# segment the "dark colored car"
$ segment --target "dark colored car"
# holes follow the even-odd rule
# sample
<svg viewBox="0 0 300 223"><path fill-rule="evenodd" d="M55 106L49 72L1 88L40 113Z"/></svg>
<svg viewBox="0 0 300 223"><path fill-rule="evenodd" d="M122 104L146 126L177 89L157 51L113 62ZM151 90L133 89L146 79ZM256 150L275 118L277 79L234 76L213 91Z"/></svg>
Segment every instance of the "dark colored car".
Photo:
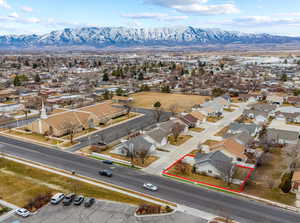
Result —
<svg viewBox="0 0 300 223"><path fill-rule="evenodd" d="M69 206L73 201L75 197L75 194L73 193L66 195L63 200L63 202L62 202L64 206Z"/></svg>
<svg viewBox="0 0 300 223"><path fill-rule="evenodd" d="M100 169L99 174L103 176L112 177L112 171L108 170L101 170Z"/></svg>
<svg viewBox="0 0 300 223"><path fill-rule="evenodd" d="M113 161L109 160L104 160L102 161L104 164L108 164L112 165L113 163Z"/></svg>
<svg viewBox="0 0 300 223"><path fill-rule="evenodd" d="M81 196L76 196L73 202L75 206L76 205L81 205L84 201L84 196L80 195Z"/></svg>
<svg viewBox="0 0 300 223"><path fill-rule="evenodd" d="M85 201L84 206L88 208L89 207L90 207L95 203L95 199L93 198L87 198Z"/></svg>

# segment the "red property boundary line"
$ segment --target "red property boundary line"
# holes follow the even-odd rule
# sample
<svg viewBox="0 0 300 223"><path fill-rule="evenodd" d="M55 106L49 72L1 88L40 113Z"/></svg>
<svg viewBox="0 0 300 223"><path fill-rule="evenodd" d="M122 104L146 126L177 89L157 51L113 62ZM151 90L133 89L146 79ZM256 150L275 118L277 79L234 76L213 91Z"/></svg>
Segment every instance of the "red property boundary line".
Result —
<svg viewBox="0 0 300 223"><path fill-rule="evenodd" d="M225 187L222 187L204 182L191 179L184 177L183 177L168 173L168 171L172 168L179 162L180 162L187 157L195 157L195 155L187 154L181 158L170 165L167 169L162 172L163 175L174 177L179 179L193 183L196 183L219 189L231 192L239 193L243 192L246 183L251 176L255 168L239 165L235 165L238 167L242 168L249 169L249 171L246 177L241 185L239 190L230 189Z"/></svg>

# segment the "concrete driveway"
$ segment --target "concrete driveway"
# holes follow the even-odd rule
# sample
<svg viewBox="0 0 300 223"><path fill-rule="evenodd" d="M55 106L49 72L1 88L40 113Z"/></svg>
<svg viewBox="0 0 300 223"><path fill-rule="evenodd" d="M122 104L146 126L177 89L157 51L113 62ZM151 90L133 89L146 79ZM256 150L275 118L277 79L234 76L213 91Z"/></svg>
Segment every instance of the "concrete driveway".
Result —
<svg viewBox="0 0 300 223"><path fill-rule="evenodd" d="M134 214L136 207L118 203L102 201L97 201L92 207L88 208L81 206L75 206L73 205L65 207L60 204L55 206L50 204L44 207L36 214L27 218L17 217L19 216L13 216L2 223L11 223L18 220L22 223L144 223L183 223L181 222L190 223L204 223L208 221L192 216L186 214L181 212L176 212L172 214L164 216L150 217L135 217Z"/></svg>
<svg viewBox="0 0 300 223"><path fill-rule="evenodd" d="M300 132L300 126L294 125L289 125L284 122L286 121L280 120L273 120L269 126L269 128L272 128L282 130L293 131Z"/></svg>

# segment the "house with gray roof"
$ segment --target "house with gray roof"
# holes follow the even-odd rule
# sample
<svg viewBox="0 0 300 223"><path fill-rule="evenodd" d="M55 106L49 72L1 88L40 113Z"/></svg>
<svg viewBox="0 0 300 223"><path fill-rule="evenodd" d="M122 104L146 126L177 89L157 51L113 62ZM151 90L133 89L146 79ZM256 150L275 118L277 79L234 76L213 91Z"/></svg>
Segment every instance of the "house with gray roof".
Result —
<svg viewBox="0 0 300 223"><path fill-rule="evenodd" d="M205 154L198 153L195 158L195 162L194 167L196 173L203 174L214 177L220 177L227 181L229 179L225 179L229 177L231 178L234 172L234 168L233 159L224 154L222 151L218 150Z"/></svg>
<svg viewBox="0 0 300 223"><path fill-rule="evenodd" d="M280 144L284 145L289 144L297 144L297 143L299 139L299 132L285 130L269 128L268 130L267 128L267 139L269 143Z"/></svg>
<svg viewBox="0 0 300 223"><path fill-rule="evenodd" d="M131 156L132 153L136 157L138 153L146 151L148 155L150 155L154 153L156 148L155 145L147 140L144 135L141 135L137 136L125 141L118 146L117 149L119 153L125 156Z"/></svg>
<svg viewBox="0 0 300 223"><path fill-rule="evenodd" d="M259 125L252 123L248 124L244 123L234 122L228 126L228 129L225 135L235 135L240 133L245 132L249 133L250 136L254 137L260 132L261 128Z"/></svg>
<svg viewBox="0 0 300 223"><path fill-rule="evenodd" d="M145 137L146 139L157 147L161 147L167 144L168 142L168 137L170 134L170 132L168 132L162 128L155 128L145 133Z"/></svg>

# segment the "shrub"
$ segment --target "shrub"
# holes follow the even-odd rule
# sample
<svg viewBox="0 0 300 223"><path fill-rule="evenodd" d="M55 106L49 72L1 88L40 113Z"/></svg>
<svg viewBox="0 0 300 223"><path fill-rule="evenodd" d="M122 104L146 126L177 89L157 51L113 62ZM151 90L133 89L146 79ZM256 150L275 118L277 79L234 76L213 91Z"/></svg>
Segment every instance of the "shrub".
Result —
<svg viewBox="0 0 300 223"><path fill-rule="evenodd" d="M291 191L292 186L291 183L292 185L291 179L292 181L293 173L291 172L287 173L285 173L282 177L281 182L279 186L280 189L285 193L289 193L290 189Z"/></svg>
<svg viewBox="0 0 300 223"><path fill-rule="evenodd" d="M26 206L23 207L26 209L32 211L34 211L40 208L46 204L51 200L52 194L49 192L47 192L47 193L39 195L36 197L30 200Z"/></svg>
<svg viewBox="0 0 300 223"><path fill-rule="evenodd" d="M145 204L141 204L136 212L137 214L142 215L156 214L160 214L161 212L161 206L159 205L153 205Z"/></svg>

